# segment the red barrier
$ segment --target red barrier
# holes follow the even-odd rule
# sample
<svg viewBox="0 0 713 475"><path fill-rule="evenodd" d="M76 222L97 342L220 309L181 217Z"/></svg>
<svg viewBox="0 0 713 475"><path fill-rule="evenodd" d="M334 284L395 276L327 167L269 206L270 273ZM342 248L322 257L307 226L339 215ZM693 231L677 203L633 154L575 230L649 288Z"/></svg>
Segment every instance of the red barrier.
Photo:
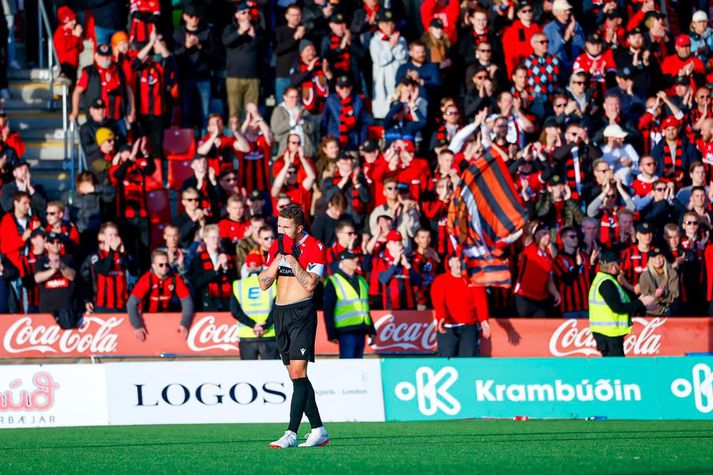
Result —
<svg viewBox="0 0 713 475"><path fill-rule="evenodd" d="M25 358L43 357L134 356L184 355L229 356L238 354L237 323L228 313L201 313L196 315L187 340L183 340L178 333L179 314L151 314L144 316L149 333L146 342L138 342L125 314L98 314L85 318L82 328L70 331L61 330L50 315L3 315L0 319L0 357ZM577 357L598 355L586 320L544 319L491 319L492 337L482 341L481 349L484 356L507 357ZM679 356L690 352L713 352L713 318L652 318L634 318L634 333L625 341L628 356ZM431 353L435 350L436 334L430 312L399 312L373 311L372 315L378 335L367 349L367 353L390 354L418 354ZM319 355L337 354L337 345L327 341L321 314L316 349Z"/></svg>

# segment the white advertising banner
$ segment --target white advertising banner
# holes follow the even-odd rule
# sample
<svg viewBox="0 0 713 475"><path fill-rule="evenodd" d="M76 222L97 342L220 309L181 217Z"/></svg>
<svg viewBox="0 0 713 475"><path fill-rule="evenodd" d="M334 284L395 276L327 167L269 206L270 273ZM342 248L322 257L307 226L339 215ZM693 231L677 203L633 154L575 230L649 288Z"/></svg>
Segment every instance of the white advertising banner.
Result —
<svg viewBox="0 0 713 475"><path fill-rule="evenodd" d="M231 361L221 362L201 361L196 362L118 363L106 364L109 423L113 425L156 424L212 423L286 422L289 418L289 409L292 385L285 368L280 361ZM384 421L384 410L380 360L322 360L309 366L309 376L315 390L321 416L324 421Z"/></svg>
<svg viewBox="0 0 713 475"><path fill-rule="evenodd" d="M101 366L79 365L2 365L0 369L0 428L18 428L108 425L106 401L106 392L105 369Z"/></svg>

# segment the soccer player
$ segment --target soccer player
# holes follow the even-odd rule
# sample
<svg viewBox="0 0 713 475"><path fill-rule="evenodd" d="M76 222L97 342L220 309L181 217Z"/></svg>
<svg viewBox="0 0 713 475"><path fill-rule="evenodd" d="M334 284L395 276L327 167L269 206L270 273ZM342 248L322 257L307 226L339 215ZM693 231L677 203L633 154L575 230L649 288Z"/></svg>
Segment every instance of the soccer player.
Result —
<svg viewBox="0 0 713 475"><path fill-rule="evenodd" d="M283 436L269 445L273 448L289 448L297 446L297 432L304 412L312 427L307 439L300 447L325 446L330 439L322 423L316 403L314 390L307 376L307 361L314 361L315 341L317 325L317 315L312 295L325 267L325 245L304 231L304 215L300 205L290 204L280 211L277 222L278 238L272 245L268 254L267 267L259 275L260 288L265 292L277 280L277 298L272 310L278 347L282 361L286 366L294 388L291 403L289 425Z"/></svg>

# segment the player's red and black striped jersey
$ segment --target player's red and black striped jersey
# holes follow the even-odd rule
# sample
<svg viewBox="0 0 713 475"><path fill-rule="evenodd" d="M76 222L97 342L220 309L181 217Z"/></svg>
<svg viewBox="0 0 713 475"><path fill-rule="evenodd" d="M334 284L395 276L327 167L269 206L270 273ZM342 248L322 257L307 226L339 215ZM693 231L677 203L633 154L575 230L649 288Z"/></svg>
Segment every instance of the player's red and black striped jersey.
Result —
<svg viewBox="0 0 713 475"><path fill-rule="evenodd" d="M160 279L152 271L148 271L139 280L132 291L131 296L137 298L142 302L142 306L141 310L146 313L177 311L180 307L180 300L190 297L190 293L183 279L177 275L169 275L164 279Z"/></svg>
<svg viewBox="0 0 713 475"><path fill-rule="evenodd" d="M579 251L581 256L582 264L577 265L575 256L571 256L562 252L554 259L554 270L561 298L560 308L563 313L580 311L588 309L588 294L591 283L591 269L588 256L583 252Z"/></svg>
<svg viewBox="0 0 713 475"><path fill-rule="evenodd" d="M126 253L112 251L100 250L98 254L98 260L95 266L97 283L95 305L104 309L117 310L125 310L128 296L127 279L126 275L127 269L127 257Z"/></svg>

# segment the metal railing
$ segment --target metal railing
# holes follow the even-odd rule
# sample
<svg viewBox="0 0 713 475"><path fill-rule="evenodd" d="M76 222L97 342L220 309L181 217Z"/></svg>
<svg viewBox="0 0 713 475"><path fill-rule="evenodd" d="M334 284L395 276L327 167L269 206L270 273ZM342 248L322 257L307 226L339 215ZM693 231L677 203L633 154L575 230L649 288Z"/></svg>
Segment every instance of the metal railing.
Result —
<svg viewBox="0 0 713 475"><path fill-rule="evenodd" d="M44 1L38 0L39 13L38 18L38 56L40 69L46 71L41 74L40 78L48 82L49 96L47 106L48 110L56 110L55 91L55 70L59 70L59 60L53 42L53 33ZM69 89L66 83L62 83L60 92L61 98L62 124L62 138L64 142L63 146L65 161L62 167L70 172L70 181L69 185L70 191L74 191L75 176L76 170L75 162L77 142L76 138L76 122L69 122L69 109L71 105L69 97ZM46 41L46 54L44 54L45 43ZM81 172L81 162L79 166Z"/></svg>

